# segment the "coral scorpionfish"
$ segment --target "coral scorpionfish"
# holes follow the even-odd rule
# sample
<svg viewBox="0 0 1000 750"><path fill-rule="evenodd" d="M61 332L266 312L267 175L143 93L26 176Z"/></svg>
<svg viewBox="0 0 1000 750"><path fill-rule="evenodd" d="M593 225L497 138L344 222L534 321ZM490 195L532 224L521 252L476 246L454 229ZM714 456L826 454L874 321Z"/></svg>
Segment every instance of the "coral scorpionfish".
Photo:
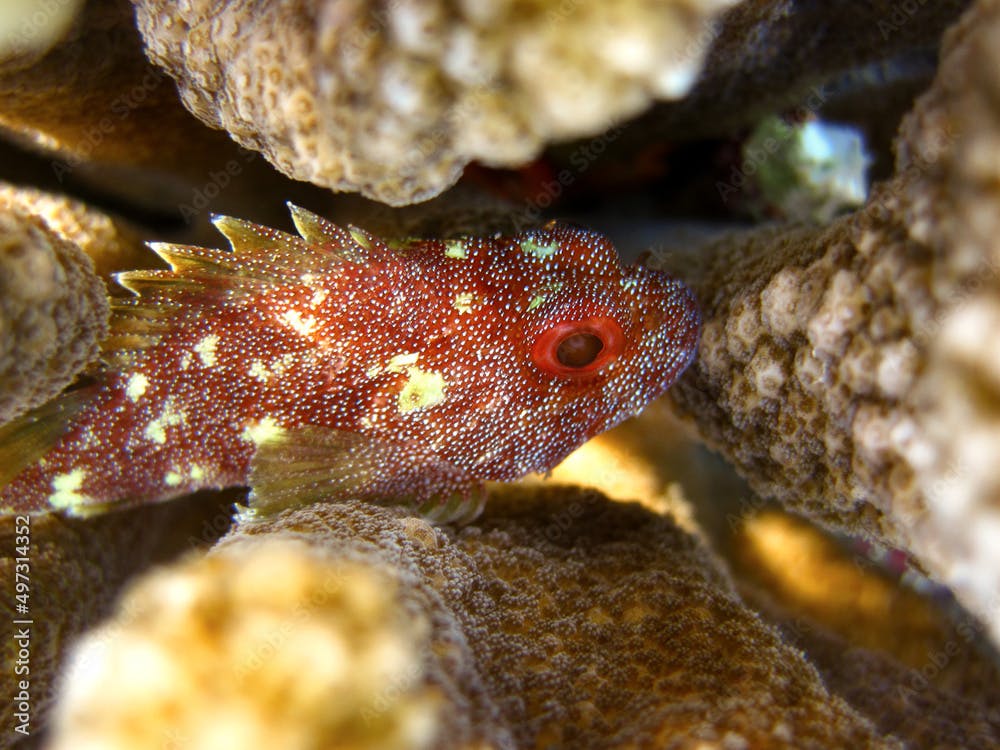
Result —
<svg viewBox="0 0 1000 750"><path fill-rule="evenodd" d="M97 383L71 392L0 429L0 507L5 514L60 511L75 515L160 500L202 489L249 484L251 508L270 510L328 497L407 501L436 521L473 517L483 503L483 480L511 480L531 472L546 472L587 439L636 414L671 385L693 358L701 320L694 299L683 282L641 265L623 266L609 240L594 232L558 223L508 236L385 243L357 227L342 228L295 206L290 207L300 237L225 216L213 220L232 245L230 250L152 243L171 270L131 271L117 277L135 296L116 303Z"/></svg>

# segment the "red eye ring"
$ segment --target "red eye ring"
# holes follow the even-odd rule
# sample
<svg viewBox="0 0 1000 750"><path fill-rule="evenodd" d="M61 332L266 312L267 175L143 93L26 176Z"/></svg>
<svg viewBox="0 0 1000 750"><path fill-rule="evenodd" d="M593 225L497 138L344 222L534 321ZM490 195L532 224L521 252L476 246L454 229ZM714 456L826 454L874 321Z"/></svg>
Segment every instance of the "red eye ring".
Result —
<svg viewBox="0 0 1000 750"><path fill-rule="evenodd" d="M531 351L532 359L539 368L548 374L571 378L586 377L601 369L621 355L624 349L625 337L617 322L608 317L594 317L583 320L561 322L544 331L536 340ZM582 363L578 367L566 362L569 349L573 350L570 359L576 359ZM587 337L576 342L572 342L567 346L567 340L574 337ZM596 349L590 337L598 339L602 347Z"/></svg>

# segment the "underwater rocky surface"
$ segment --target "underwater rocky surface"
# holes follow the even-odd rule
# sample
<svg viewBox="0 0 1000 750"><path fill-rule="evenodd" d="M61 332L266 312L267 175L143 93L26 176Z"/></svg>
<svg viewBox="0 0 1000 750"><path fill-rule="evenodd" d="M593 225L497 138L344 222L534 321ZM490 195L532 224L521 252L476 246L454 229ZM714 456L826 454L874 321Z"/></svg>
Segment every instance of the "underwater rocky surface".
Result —
<svg viewBox="0 0 1000 750"><path fill-rule="evenodd" d="M545 478L491 486L485 514L468 525L435 527L399 508L349 502L308 504L260 521L231 513L245 495L231 489L84 519L36 515L29 524L0 518L1 613L10 624L31 614L30 639L4 639L0 684L27 691L2 703L3 746L77 748L358 747L990 748L1000 746L1000 474L994 468L1000 453L1000 158L1000 1L823 3L794 0L469 1L160 2L0 3L0 423L13 419L96 373L115 270L159 266L145 239L218 246L208 218L215 211L289 229L285 200L388 237L514 231L560 217L605 231L625 253L678 274L695 289L705 320L697 359L671 391L637 418L589 442ZM830 150L803 125L838 122L863 138L864 153ZM863 199L832 180L865 178L871 183ZM0 444L0 476L14 458ZM30 597L15 597L27 569Z"/></svg>

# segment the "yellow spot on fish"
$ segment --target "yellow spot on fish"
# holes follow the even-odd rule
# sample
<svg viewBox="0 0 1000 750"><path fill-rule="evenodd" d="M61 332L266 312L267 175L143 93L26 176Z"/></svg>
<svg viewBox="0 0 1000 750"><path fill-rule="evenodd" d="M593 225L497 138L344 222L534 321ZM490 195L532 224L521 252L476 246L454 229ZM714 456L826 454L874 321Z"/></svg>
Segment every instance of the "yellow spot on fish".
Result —
<svg viewBox="0 0 1000 750"><path fill-rule="evenodd" d="M187 469L179 465L174 465L164 476L164 483L170 487L175 487L181 485L186 480L197 482L205 478L205 474L204 469L196 464L191 464Z"/></svg>
<svg viewBox="0 0 1000 750"><path fill-rule="evenodd" d="M180 363L180 369L185 371L189 369L191 362L191 353L185 352L182 356Z"/></svg>
<svg viewBox="0 0 1000 750"><path fill-rule="evenodd" d="M431 408L445 399L446 381L440 373L432 371L426 371L414 366L406 367L407 381L398 396L398 412L404 413Z"/></svg>
<svg viewBox="0 0 1000 750"><path fill-rule="evenodd" d="M129 379L126 386L126 395L131 401L136 402L146 391L149 384L148 378L143 373L134 373Z"/></svg>
<svg viewBox="0 0 1000 750"><path fill-rule="evenodd" d="M251 376L265 382L270 379L272 375L271 371L259 360L254 360L251 364L250 368L248 372Z"/></svg>
<svg viewBox="0 0 1000 750"><path fill-rule="evenodd" d="M249 375L265 383L275 376L282 377L296 360L296 355L288 353L277 357L268 364L258 360L252 361L248 373Z"/></svg>
<svg viewBox="0 0 1000 750"><path fill-rule="evenodd" d="M366 370L366 377L374 379L384 372L397 373L402 373L406 371L408 367L416 363L419 357L419 353L405 352L392 356L384 365L378 364L373 365Z"/></svg>
<svg viewBox="0 0 1000 750"><path fill-rule="evenodd" d="M296 355L291 353L287 353L274 359L270 364L270 370L273 375L281 376L284 375L289 368L295 361Z"/></svg>
<svg viewBox="0 0 1000 750"><path fill-rule="evenodd" d="M303 317L300 311L292 309L287 311L281 315L282 320L291 328L304 337L312 334L317 325L316 319L310 316Z"/></svg>
<svg viewBox="0 0 1000 750"><path fill-rule="evenodd" d="M259 445L264 442L277 438L284 434L285 430L271 417L266 417L259 421L248 423L241 434L241 438L246 441Z"/></svg>
<svg viewBox="0 0 1000 750"><path fill-rule="evenodd" d="M165 406L163 411L159 417L149 422L144 429L144 436L151 441L161 445L166 443L166 427L182 424L185 420L185 416L182 412L178 411L168 402Z"/></svg>
<svg viewBox="0 0 1000 750"><path fill-rule="evenodd" d="M418 361L419 353L402 353L393 356L388 362L385 367L386 371L399 373L404 371L408 366L413 365Z"/></svg>
<svg viewBox="0 0 1000 750"><path fill-rule="evenodd" d="M212 334L203 338L194 348L195 353L197 353L202 363L206 367L212 367L217 363L216 349L219 339L218 335Z"/></svg>
<svg viewBox="0 0 1000 750"><path fill-rule="evenodd" d="M558 249L558 243L554 242L547 245L543 245L532 239L528 238L520 241L520 246L523 252L538 259L543 260L555 254Z"/></svg>
<svg viewBox="0 0 1000 750"><path fill-rule="evenodd" d="M461 293L456 295L451 305L461 314L470 312L472 308L472 304L474 296L472 293Z"/></svg>
<svg viewBox="0 0 1000 750"><path fill-rule="evenodd" d="M315 307L320 305L328 298L329 292L324 289L320 289L315 291L311 297L310 301L311 305Z"/></svg>
<svg viewBox="0 0 1000 750"><path fill-rule="evenodd" d="M144 436L148 439L158 444L165 444L166 440L166 434L163 426L159 421L154 420L147 425L144 431Z"/></svg>
<svg viewBox="0 0 1000 750"><path fill-rule="evenodd" d="M457 240L450 240L445 242L445 256L448 257L458 259L465 259L467 256L467 251L463 241Z"/></svg>
<svg viewBox="0 0 1000 750"><path fill-rule="evenodd" d="M79 492L85 477L85 470L78 468L68 473L55 476L52 480L51 485L53 492L48 499L50 505L58 509L66 509L71 508L88 500L86 496Z"/></svg>
<svg viewBox="0 0 1000 750"><path fill-rule="evenodd" d="M545 285L533 296L529 303L527 310L529 311L533 310L547 302L550 296L560 291L563 286L561 282L554 282Z"/></svg>

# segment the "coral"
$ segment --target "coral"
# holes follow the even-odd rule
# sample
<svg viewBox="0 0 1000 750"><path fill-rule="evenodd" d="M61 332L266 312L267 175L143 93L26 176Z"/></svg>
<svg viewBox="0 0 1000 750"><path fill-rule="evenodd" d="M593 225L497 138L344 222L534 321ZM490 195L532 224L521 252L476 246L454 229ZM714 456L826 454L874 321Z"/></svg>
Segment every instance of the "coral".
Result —
<svg viewBox="0 0 1000 750"><path fill-rule="evenodd" d="M410 596L402 583L376 567L339 559L321 548L294 541L254 541L241 545L227 545L216 554L153 573L125 597L120 607L126 617L90 633L77 647L68 671L68 686L56 718L55 748L153 748L169 742L194 748L237 746L297 748L342 747L428 748L434 746L447 708L443 696L427 679L424 668L431 624L423 611L402 604Z"/></svg>
<svg viewBox="0 0 1000 750"><path fill-rule="evenodd" d="M177 80L185 105L208 125L225 128L239 144L261 151L273 165L289 176L339 190L354 190L396 206L432 197L454 183L471 159L494 165L517 165L531 159L547 141L597 133L613 122L636 113L658 98L678 98L694 83L706 48L701 38L715 14L734 0L674 0L664 3L636 0L611 4L596 0L560 5L523 0L483 4L432 2L318 2L221 5L209 0L185 4L183 24L177 23L177 5L159 0L136 0L137 19L151 58Z"/></svg>
<svg viewBox="0 0 1000 750"><path fill-rule="evenodd" d="M903 3L893 0L875 0L861 4L826 5L790 0L744 0L723 14L704 64L704 71L690 95L676 102L663 102L648 113L637 126L650 129L664 137L728 135L773 113L803 104L813 107L843 95L875 78L886 89L913 75L921 76L929 69L920 62L936 48L942 31L969 5L969 0ZM888 67L880 73L878 65Z"/></svg>
<svg viewBox="0 0 1000 750"><path fill-rule="evenodd" d="M609 133L594 166L601 170L629 164L632 174L655 167L655 145L672 147L711 137L737 139L764 120L781 114L799 122L816 115L833 122L850 122L863 129L875 150L875 170L880 178L891 172L890 145L901 117L912 107L914 97L926 89L935 72L937 51L942 33L969 4L969 0L941 0L932 3L883 0L852 4L824 4L794 0L743 0L722 14L712 31L700 40L709 47L699 77L687 97L655 104L645 113ZM676 204L690 202L699 182L689 178L681 184L669 208L674 214ZM711 204L713 192L693 200L695 211ZM706 163L692 177L710 174L714 164ZM675 215L687 216L690 209L686 207ZM741 174L734 165L730 177Z"/></svg>
<svg viewBox="0 0 1000 750"><path fill-rule="evenodd" d="M908 465L887 440L894 426L902 438L913 412L900 407L883 416L882 405L893 404L910 390L918 354L908 336L907 306L919 306L927 297L902 291L903 267L921 258L905 240L877 227L866 228L854 215L825 229L766 229L731 236L703 250L705 261L700 278L693 281L706 320L697 361L671 394L675 403L695 420L701 433L742 471L757 492L832 523L890 538L897 534L889 506L908 501L904 493L913 489Z"/></svg>
<svg viewBox="0 0 1000 750"><path fill-rule="evenodd" d="M853 644L881 652L914 669L928 667L928 655L954 635L950 620L941 608L931 606L926 597L890 577L871 560L829 537L803 518L766 509L741 520L730 543L741 583L765 590L796 616L823 624L832 633Z"/></svg>
<svg viewBox="0 0 1000 750"><path fill-rule="evenodd" d="M0 19L0 66L12 67L16 64L21 67L36 61L57 43L68 30L81 9L84 0L69 0L48 5L40 9L37 3L30 0L10 0L4 4L4 12Z"/></svg>
<svg viewBox="0 0 1000 750"><path fill-rule="evenodd" d="M994 476L985 457L1000 448L996 439L997 378L990 338L995 335L995 234L989 221L995 199L992 178L979 172L997 123L989 77L968 72L991 68L983 59L1000 24L997 6L980 2L947 39L939 79L906 121L900 146L897 176L876 187L864 208L822 230L769 228L730 236L704 249L696 287L707 315L699 360L673 392L674 400L712 444L730 458L757 491L834 526L875 536L884 544L906 548L938 579L952 585L964 603L992 624L995 639L1000 637L996 590L1000 567L995 538L998 522Z"/></svg>
<svg viewBox="0 0 1000 750"><path fill-rule="evenodd" d="M0 668L5 676L4 686L14 687L15 679L28 679L30 734L35 735L47 723L46 713L54 698L54 686L72 639L111 613L113 604L125 580L142 572L150 563L176 555L178 551L212 543L228 529L230 495L214 501L202 496L172 504L155 506L84 520L67 520L56 516L36 517L25 523L8 516L0 520L0 584L6 594L0 601L0 614L6 623L30 619L27 655L19 654L20 643L8 636L0 646ZM0 719L9 730L22 722L12 717L17 708L12 691L0 707ZM23 592L27 611L16 610L15 590ZM8 731L1 746L21 735ZM14 672L18 658L29 672ZM18 536L29 537L28 550ZM24 629L23 622L7 630ZM15 588L15 583L26 584L28 589Z"/></svg>
<svg viewBox="0 0 1000 750"><path fill-rule="evenodd" d="M159 259L144 246L138 228L68 197L0 183L0 211L32 216L41 220L49 230L78 247L92 262L96 273L107 283L115 271L159 265ZM115 285L111 285L108 291L115 292Z"/></svg>
<svg viewBox="0 0 1000 750"><path fill-rule="evenodd" d="M84 643L75 658L91 657L88 672L70 670L59 712L57 747L146 747L138 738L159 738L171 731L217 744L237 736L254 745L290 730L285 710L300 716L298 747L315 746L328 727L311 706L322 697L324 706L343 705L358 714L389 690L385 714L368 731L397 726L419 705L424 725L440 732L435 747L463 747L477 739L497 747L663 745L716 747L896 746L824 689L813 669L740 603L702 546L667 520L636 506L612 503L598 493L565 487L539 491L512 490L494 498L482 524L451 534L389 509L359 504L321 504L287 512L268 522L246 522L206 558L146 580L126 601L122 635L98 651ZM342 585L276 642L268 640L333 572ZM379 641L397 642L398 669L411 669L403 684L367 653ZM269 642L268 659L241 684L232 678ZM335 677L355 663L354 679L345 685ZM437 687L442 704L431 700L428 685ZM311 649L329 655L312 665ZM375 737L357 746L379 747Z"/></svg>
<svg viewBox="0 0 1000 750"><path fill-rule="evenodd" d="M803 651L820 672L826 685L885 732L905 741L908 747L994 748L1000 743L1000 680L997 662L990 657L982 626L966 613L948 612L942 605L942 591L922 597L852 546L828 537L804 520L776 510L766 510L742 519L730 541L739 590L746 602L779 628L785 640Z"/></svg>
<svg viewBox="0 0 1000 750"><path fill-rule="evenodd" d="M97 185L101 190L126 197L130 202L160 209L174 209L188 194L188 184L205 185L207 165L224 170L228 160L245 165L238 148L224 135L204 128L181 106L170 78L145 60L130 4L127 0L89 0L55 44L43 53L0 58L0 135L54 157L46 169L59 185L76 180ZM52 2L32 14L29 25L51 40L61 27L65 3Z"/></svg>
<svg viewBox="0 0 1000 750"><path fill-rule="evenodd" d="M98 343L106 332L109 310L103 283L94 273L92 261L74 244L64 239L38 219L14 206L0 204L0 369L0 423L46 401L65 387L83 367L97 357Z"/></svg>
<svg viewBox="0 0 1000 750"><path fill-rule="evenodd" d="M54 714L60 747L353 745L357 747L938 747L991 748L1000 745L998 481L993 467L1000 452L1000 295L997 218L1000 1L824 3L801 0L714 0L449 3L415 0L238 3L68 0L0 17L0 153L2 179L72 195L144 225L140 231L70 199L0 185L0 422L22 412L69 380L94 352L100 279L84 269L91 254L100 276L143 261L135 237L204 245L208 211L228 212L278 226L286 199L387 235L515 232L571 213L623 243L654 251L698 291L707 320L699 359L673 392L634 421L588 443L551 474L491 492L485 516L465 528L435 528L394 508L313 504L267 518L240 517L237 530L211 552L175 561L180 551L212 544L229 526L232 495L203 494L91 519L31 519L32 743ZM753 198L740 148L763 117L798 123L814 115L861 128L880 183L861 208L822 227L758 226L703 243L655 233L665 217L732 220ZM0 580L12 591L18 543L10 518L0 529ZM465 170L458 188L404 212L329 193L330 186L401 204L438 194ZM71 342L56 352L57 383L32 348L61 334ZM888 142L915 96L930 86L901 125L894 167ZM84 637L68 670L71 639L108 614L113 617ZM20 655L10 639L0 649L6 676ZM320 187L288 181L258 156ZM11 727L17 703L6 700L0 716ZM131 575L136 583L116 607L112 602ZM940 32L968 9L939 50ZM0 614L14 620L16 599L6 598ZM18 453L0 450L0 476ZM515 173L470 162L524 166ZM146 576L157 559L171 566Z"/></svg>
<svg viewBox="0 0 1000 750"><path fill-rule="evenodd" d="M1000 128L999 83L994 72L1000 60L996 40L1000 32L1000 4L983 1L951 32L937 82L905 124L902 132L901 163L905 176L927 170L928 186L918 179L907 180L906 197L912 207L908 222L919 239L935 250L929 292L937 302L935 313L919 332L931 343L924 370L913 395L918 406L917 429L930 447L912 458L925 503L912 514L913 544L937 579L952 586L966 605L990 623L995 641L1000 641L1000 496L995 461L1000 452L1000 300L1000 226L996 214L1000 191L997 180Z"/></svg>
<svg viewBox="0 0 1000 750"><path fill-rule="evenodd" d="M841 640L818 631L808 632L808 636L799 642L792 633L786 634L790 642L801 647L807 642L809 654L830 690L840 695L862 715L869 717L879 730L900 739L909 747L960 747L966 750L988 750L1000 744L1000 719L993 704L982 698L983 693L996 701L996 675L991 675L990 681L974 686L982 692L974 699L930 685L921 671L904 669L883 655L860 648L851 648ZM949 652L937 652L937 658ZM954 640L946 646L956 646Z"/></svg>
<svg viewBox="0 0 1000 750"><path fill-rule="evenodd" d="M996 709L998 683L995 671L988 671L984 677L971 668L969 683L950 690L941 686L939 676L963 651L963 642L972 639L972 627L967 623L928 654L928 665L920 669L907 669L884 654L851 644L808 618L783 616L764 602L751 598L752 603L766 612L769 608L779 621L782 635L787 642L805 651L820 673L827 688L840 695L857 711L871 720L881 731L902 740L907 747L924 748L960 747L969 750L987 750L1000 744L1000 713Z"/></svg>

